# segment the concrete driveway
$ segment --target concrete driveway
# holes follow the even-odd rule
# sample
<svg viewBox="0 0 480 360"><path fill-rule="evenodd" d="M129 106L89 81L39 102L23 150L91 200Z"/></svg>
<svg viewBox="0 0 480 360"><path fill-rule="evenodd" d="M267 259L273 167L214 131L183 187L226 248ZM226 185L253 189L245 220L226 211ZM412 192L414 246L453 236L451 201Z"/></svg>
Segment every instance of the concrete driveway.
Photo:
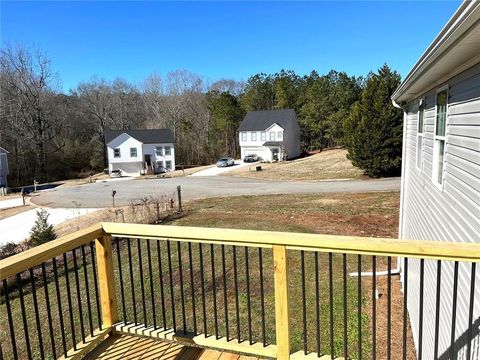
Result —
<svg viewBox="0 0 480 360"><path fill-rule="evenodd" d="M276 181L217 176L203 177L190 177L154 179L140 179L132 181L110 182L100 182L72 187L58 187L32 198L32 202L40 206L68 208L72 207L99 208L112 206L112 190L116 190L115 203L119 206L124 206L145 196L161 197L165 196L170 197L175 194L177 185L182 186L182 196L185 201L210 197L252 195L279 194L307 193L346 192L394 191L400 190L400 178L393 178L362 180L347 180L341 181L335 180L310 182L306 181L298 182Z"/></svg>
<svg viewBox="0 0 480 360"><path fill-rule="evenodd" d="M235 160L235 162L233 166L225 167L219 167L215 166L201 171L199 171L189 176L196 177L215 176L237 169L252 165L255 163L246 163L241 160Z"/></svg>

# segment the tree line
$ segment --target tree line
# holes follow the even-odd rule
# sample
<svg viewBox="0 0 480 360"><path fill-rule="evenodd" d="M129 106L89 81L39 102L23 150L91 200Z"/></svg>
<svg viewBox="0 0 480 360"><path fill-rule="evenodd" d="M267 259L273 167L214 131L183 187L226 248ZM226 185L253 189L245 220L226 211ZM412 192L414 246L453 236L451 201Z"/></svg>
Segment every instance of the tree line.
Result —
<svg viewBox="0 0 480 360"><path fill-rule="evenodd" d="M247 111L292 108L296 110L302 131L302 147L306 151L346 145L353 162L361 167L370 166L365 150L395 157L374 162L372 166L384 166L385 161L394 163L387 174L394 174L399 168L396 152L401 144L401 112L391 105L389 97L400 81L399 75L385 64L377 73L371 73L364 77L357 77L333 70L323 76L315 71L303 76L284 70L274 74L254 74L246 82L224 79L209 83L202 77L187 70L173 70L163 77L154 72L137 85L120 78L110 81L96 77L80 83L66 94L60 90L60 77L53 71L50 59L40 50L16 46L5 46L0 53L0 145L9 151L10 181L11 185L24 185L36 181L49 181L89 175L106 167L104 134L107 129L170 128L175 134L177 164L198 165L211 163L222 155L239 156L238 127ZM394 137L390 142L396 150L379 151L372 145L368 150L360 135L380 135L376 145L381 147L390 141L380 137ZM383 175L383 170L367 171L372 176Z"/></svg>

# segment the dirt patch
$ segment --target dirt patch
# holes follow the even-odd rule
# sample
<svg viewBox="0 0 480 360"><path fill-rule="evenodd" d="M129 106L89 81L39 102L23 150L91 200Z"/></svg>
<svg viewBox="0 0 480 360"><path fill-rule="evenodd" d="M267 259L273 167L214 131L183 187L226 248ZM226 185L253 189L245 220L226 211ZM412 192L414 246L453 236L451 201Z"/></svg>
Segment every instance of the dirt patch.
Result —
<svg viewBox="0 0 480 360"><path fill-rule="evenodd" d="M261 163L262 171L256 172L249 171L248 167L234 170L221 175L228 176L235 176L259 179L284 180L290 180L294 181L303 180L346 179L349 178L359 178L363 176L363 171L353 166L350 160L347 159L347 151L344 149L332 149L300 159L290 161L275 163Z"/></svg>
<svg viewBox="0 0 480 360"><path fill-rule="evenodd" d="M36 208L36 206L28 205L24 206L20 206L11 208L1 209L0 210L0 220L19 214Z"/></svg>

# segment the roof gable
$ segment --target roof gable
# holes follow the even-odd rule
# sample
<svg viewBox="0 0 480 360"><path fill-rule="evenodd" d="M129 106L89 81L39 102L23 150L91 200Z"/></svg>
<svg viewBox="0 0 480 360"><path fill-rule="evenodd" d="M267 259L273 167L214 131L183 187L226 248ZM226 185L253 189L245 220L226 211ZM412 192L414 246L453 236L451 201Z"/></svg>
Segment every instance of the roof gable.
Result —
<svg viewBox="0 0 480 360"><path fill-rule="evenodd" d="M297 122L295 110L291 109L282 109L280 110L275 110L253 111L248 112L240 125L239 130L242 131L259 131L266 130L272 126L272 125L276 124L285 129L292 122Z"/></svg>
<svg viewBox="0 0 480 360"><path fill-rule="evenodd" d="M173 134L170 129L135 129L131 130L107 130L105 133L105 140L106 144L110 143L113 140L119 136L124 133L137 140L145 144L169 143L173 143L175 142Z"/></svg>

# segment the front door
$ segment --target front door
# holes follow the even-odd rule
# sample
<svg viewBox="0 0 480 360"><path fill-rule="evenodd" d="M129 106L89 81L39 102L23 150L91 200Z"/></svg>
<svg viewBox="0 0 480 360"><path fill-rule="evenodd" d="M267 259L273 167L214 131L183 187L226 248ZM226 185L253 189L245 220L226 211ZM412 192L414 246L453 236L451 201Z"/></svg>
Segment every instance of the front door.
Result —
<svg viewBox="0 0 480 360"><path fill-rule="evenodd" d="M150 154L146 154L144 157L144 161L145 161L147 167L150 167L151 165L151 156Z"/></svg>
<svg viewBox="0 0 480 360"><path fill-rule="evenodd" d="M279 159L278 160L279 153L279 149L277 148L273 148L271 149L272 155L272 161L278 161Z"/></svg>

